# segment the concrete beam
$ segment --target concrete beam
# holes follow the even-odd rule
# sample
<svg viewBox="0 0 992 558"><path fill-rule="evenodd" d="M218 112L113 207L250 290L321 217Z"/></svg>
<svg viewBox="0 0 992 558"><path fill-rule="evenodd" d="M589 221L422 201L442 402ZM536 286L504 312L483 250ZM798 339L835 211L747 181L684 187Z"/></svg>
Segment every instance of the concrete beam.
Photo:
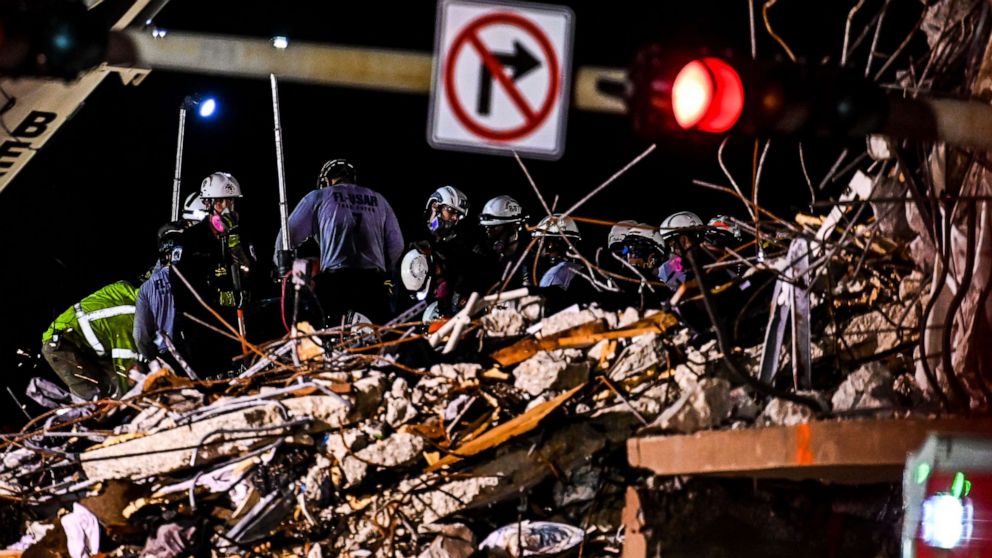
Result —
<svg viewBox="0 0 992 558"><path fill-rule="evenodd" d="M920 448L929 432L992 433L992 419L951 419L900 419L812 422L794 426L779 426L751 429L701 432L689 435L657 436L628 439L628 459L631 466L649 469L657 475L700 475L767 477L794 479L811 479L854 484L874 482L899 482L908 452Z"/></svg>

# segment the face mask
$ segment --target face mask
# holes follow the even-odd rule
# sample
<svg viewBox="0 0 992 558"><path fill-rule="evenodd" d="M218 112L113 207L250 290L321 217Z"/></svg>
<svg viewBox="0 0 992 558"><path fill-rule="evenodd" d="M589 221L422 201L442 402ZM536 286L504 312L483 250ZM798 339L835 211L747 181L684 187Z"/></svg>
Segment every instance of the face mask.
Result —
<svg viewBox="0 0 992 558"><path fill-rule="evenodd" d="M209 216L209 222L216 232L221 233L226 232L226 227L222 218L221 215L214 214Z"/></svg>
<svg viewBox="0 0 992 558"><path fill-rule="evenodd" d="M435 216L428 224L429 229L433 232L438 234L443 237L448 237L453 233L457 222L442 220L439 216Z"/></svg>

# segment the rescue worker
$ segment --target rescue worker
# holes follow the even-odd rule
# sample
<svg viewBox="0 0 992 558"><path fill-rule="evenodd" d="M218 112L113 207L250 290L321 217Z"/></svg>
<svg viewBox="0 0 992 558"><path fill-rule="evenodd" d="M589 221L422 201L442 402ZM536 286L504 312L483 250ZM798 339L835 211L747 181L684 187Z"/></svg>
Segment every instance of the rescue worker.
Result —
<svg viewBox="0 0 992 558"><path fill-rule="evenodd" d="M197 191L189 195L185 201L182 216L185 226L190 226L203 220L210 213L210 208Z"/></svg>
<svg viewBox="0 0 992 558"><path fill-rule="evenodd" d="M412 248L422 253L429 265L430 284L425 297L428 302L437 301L440 316L450 316L457 312L473 291L484 293L492 283L485 272L485 257L461 225L469 210L469 200L463 192L452 186L441 186L430 195L425 208L424 215L429 234L428 239L413 244Z"/></svg>
<svg viewBox="0 0 992 558"><path fill-rule="evenodd" d="M628 282L609 275L614 274L629 277L631 273L622 262L622 256L623 240L629 231L632 225L638 225L635 220L623 220L612 225L608 233L606 246L597 248L595 255L596 266L607 272L606 279L608 285L619 289L623 289L629 286Z"/></svg>
<svg viewBox="0 0 992 558"><path fill-rule="evenodd" d="M631 225L616 249L622 259L627 276L631 276L636 282L623 281L622 290L627 305L643 308L661 308L674 292L662 285L657 285L660 269L666 261L663 238L653 226L643 223L635 223Z"/></svg>
<svg viewBox="0 0 992 558"><path fill-rule="evenodd" d="M501 195L487 201L479 215L479 223L484 233L484 238L488 248L495 259L496 268L495 278L499 281L501 288L505 281L507 289L534 286L530 267L521 262L511 279L510 274L526 247L521 240L527 218L521 205L511 196Z"/></svg>
<svg viewBox="0 0 992 558"><path fill-rule="evenodd" d="M168 266L172 260L173 252L177 247L176 241L183 230L182 221L163 225L157 233L159 258L150 276L140 285L136 298L136 309L133 330L133 338L142 361L148 363L167 352L162 335L167 335L171 340L174 335L175 305Z"/></svg>
<svg viewBox="0 0 992 558"><path fill-rule="evenodd" d="M128 391L127 372L138 358L132 335L137 291L134 286L124 280L104 287L84 298L57 317L42 336L42 354L51 367L72 393L86 400L109 397L118 398Z"/></svg>
<svg viewBox="0 0 992 558"><path fill-rule="evenodd" d="M173 281L169 265L181 255L182 248L179 242L183 231L201 221L208 215L209 207L202 199L198 193L192 193L187 197L182 215L182 220L165 224L157 232L158 259L150 274L138 289L133 337L142 362L152 364L156 358L162 358L174 366L174 360L168 350L167 343L173 343L175 338L175 302L173 292Z"/></svg>
<svg viewBox="0 0 992 558"><path fill-rule="evenodd" d="M425 214L428 229L431 234L431 239L434 244L450 243L457 239L462 229L458 226L467 215L470 204L466 195L460 190L452 186L442 186L434 191L429 197L425 210Z"/></svg>
<svg viewBox="0 0 992 558"><path fill-rule="evenodd" d="M596 290L572 255L570 244L574 245L581 241L581 234L574 219L554 214L541 220L531 235L539 239L538 248L539 260L545 268L539 283L549 301L545 311L552 313L577 302L587 302L595 296Z"/></svg>
<svg viewBox="0 0 992 558"><path fill-rule="evenodd" d="M315 292L330 326L339 323L348 312L358 312L374 323L384 324L391 315L391 277L403 253L404 241L395 213L386 199L376 191L356 184L357 174L354 165L343 159L331 159L324 164L318 176L317 189L305 195L289 217L290 246L294 250L311 237L316 237L320 253L320 274L316 277ZM276 253L281 250L280 236L276 237Z"/></svg>
<svg viewBox="0 0 992 558"><path fill-rule="evenodd" d="M718 217L705 224L699 216L692 212L680 211L669 216L662 222L659 233L667 249L667 259L658 270L658 277L674 291L695 278L687 255L691 253L700 269L706 269L708 265L720 261L723 256L722 247L740 241L740 233L732 221L725 217ZM706 273L706 282L710 290L710 303L714 305L715 312L727 328L731 316L737 318L751 296L748 281L741 281L738 272L734 267L721 266ZM701 303L683 302L677 310L684 322L697 332L705 332L710 326L708 314Z"/></svg>
<svg viewBox="0 0 992 558"><path fill-rule="evenodd" d="M224 329L215 316L198 301L193 290L229 324L238 324L238 312L250 299L248 281L252 276L254 261L251 251L241 239L236 208L237 201L243 197L240 184L230 173L214 172L202 181L199 195L208 208L208 214L203 220L184 230L177 241L181 249L173 253L173 272L170 277L176 308L175 333L181 340L177 345L191 366L200 374L207 375L228 370L232 357L240 352L240 345L196 322L200 321ZM180 276L191 284L193 291L182 281Z"/></svg>
<svg viewBox="0 0 992 558"><path fill-rule="evenodd" d="M688 262L683 262L682 244L681 237L687 234L694 235L703 233L705 227L700 217L694 213L687 211L681 211L670 215L663 220L658 229L667 260L659 267L657 277L674 291L686 281Z"/></svg>
<svg viewBox="0 0 992 558"><path fill-rule="evenodd" d="M620 243L619 250L621 257L632 267L639 271L647 278L653 279L658 276L659 269L666 260L665 256L664 241L659 231L655 229L650 225L643 223L637 223L631 227Z"/></svg>

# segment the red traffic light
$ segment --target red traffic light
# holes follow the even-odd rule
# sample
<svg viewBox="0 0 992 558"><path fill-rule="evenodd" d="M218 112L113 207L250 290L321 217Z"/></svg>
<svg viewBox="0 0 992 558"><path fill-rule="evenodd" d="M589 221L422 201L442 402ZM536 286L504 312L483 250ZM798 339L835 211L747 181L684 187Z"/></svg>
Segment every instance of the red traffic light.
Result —
<svg viewBox="0 0 992 558"><path fill-rule="evenodd" d="M683 67L674 80L672 87L672 107L676 122L684 129L690 129L713 133L725 132L735 125L742 113L744 104L744 93L742 81L736 70L721 59L710 57L694 60Z"/></svg>

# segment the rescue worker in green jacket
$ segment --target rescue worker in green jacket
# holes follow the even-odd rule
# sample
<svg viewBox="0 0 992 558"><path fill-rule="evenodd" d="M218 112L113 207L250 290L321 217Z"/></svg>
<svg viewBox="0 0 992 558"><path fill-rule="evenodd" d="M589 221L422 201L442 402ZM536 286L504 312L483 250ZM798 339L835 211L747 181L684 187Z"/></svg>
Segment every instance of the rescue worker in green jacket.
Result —
<svg viewBox="0 0 992 558"><path fill-rule="evenodd" d="M88 400L96 396L118 398L128 390L127 373L138 357L132 335L137 289L126 281L120 281L104 287L84 298L57 317L42 336L42 354L54 371L73 394Z"/></svg>

